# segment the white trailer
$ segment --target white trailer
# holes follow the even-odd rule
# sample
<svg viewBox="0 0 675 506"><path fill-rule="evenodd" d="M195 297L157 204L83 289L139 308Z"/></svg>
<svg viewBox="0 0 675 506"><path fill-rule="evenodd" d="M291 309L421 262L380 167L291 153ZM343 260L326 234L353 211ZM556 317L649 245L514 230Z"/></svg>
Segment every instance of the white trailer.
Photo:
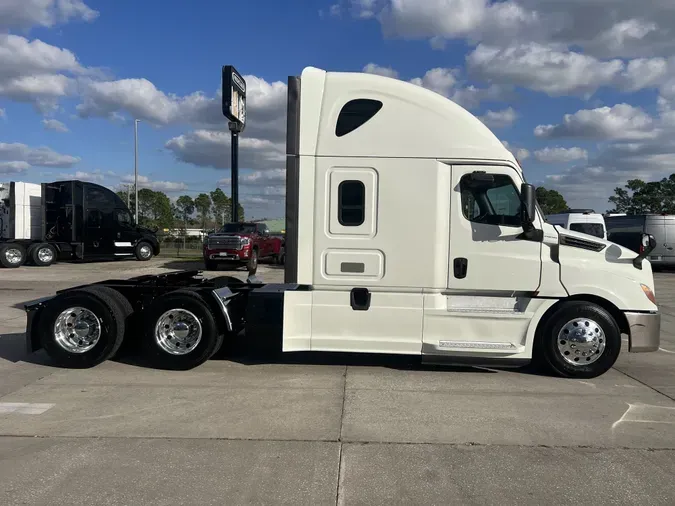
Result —
<svg viewBox="0 0 675 506"><path fill-rule="evenodd" d="M64 363L93 364L114 354L126 332L118 330L132 310L144 325L135 337L143 341L146 352L161 367L190 368L206 360L227 340L244 327L248 341L272 343L281 352L311 351L360 352L421 355L477 364L522 364L534 360L561 376L585 378L601 375L615 363L621 348L621 333L628 336L631 353L658 350L660 325L651 266L645 258L654 246L653 237L644 236L646 251L639 255L613 243L546 223L520 165L492 132L472 114L439 94L399 80L363 73L328 72L310 67L288 81L285 285L241 284L228 278L200 279L197 271L131 280L112 280L63 292L54 298L29 305L29 350L43 346ZM69 337L64 322L80 325L74 306L89 308L80 332ZM106 334L98 322L117 321L116 334Z"/></svg>

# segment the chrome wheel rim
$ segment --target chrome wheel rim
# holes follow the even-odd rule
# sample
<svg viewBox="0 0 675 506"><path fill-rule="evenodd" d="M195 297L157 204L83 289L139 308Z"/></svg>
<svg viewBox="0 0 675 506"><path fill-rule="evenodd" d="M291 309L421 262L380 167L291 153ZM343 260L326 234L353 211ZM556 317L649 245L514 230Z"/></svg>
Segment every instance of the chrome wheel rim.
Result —
<svg viewBox="0 0 675 506"><path fill-rule="evenodd" d="M202 336L202 326L198 317L193 313L184 309L172 309L162 314L157 321L155 328L155 339L160 348L170 354L175 355L184 355L194 350L201 340Z"/></svg>
<svg viewBox="0 0 675 506"><path fill-rule="evenodd" d="M142 245L140 249L140 255L144 258L148 258L151 256L152 252L149 246L145 245Z"/></svg>
<svg viewBox="0 0 675 506"><path fill-rule="evenodd" d="M84 353L92 349L98 342L101 336L101 331L102 327L100 319L90 310L82 307L71 307L61 312L56 319L53 330L56 343L65 350L71 353Z"/></svg>
<svg viewBox="0 0 675 506"><path fill-rule="evenodd" d="M22 253L19 249L15 248L8 248L5 252L5 257L10 264L17 264L21 262L23 257Z"/></svg>
<svg viewBox="0 0 675 506"><path fill-rule="evenodd" d="M602 355L606 346L606 337L602 328L596 321L586 318L576 318L569 321L563 326L558 335L557 342L558 351L565 362L574 366L580 366L592 364L598 360Z"/></svg>
<svg viewBox="0 0 675 506"><path fill-rule="evenodd" d="M40 248L37 253L37 256L40 261L44 263L49 263L53 260L54 256L52 249L50 248L44 247L46 248Z"/></svg>

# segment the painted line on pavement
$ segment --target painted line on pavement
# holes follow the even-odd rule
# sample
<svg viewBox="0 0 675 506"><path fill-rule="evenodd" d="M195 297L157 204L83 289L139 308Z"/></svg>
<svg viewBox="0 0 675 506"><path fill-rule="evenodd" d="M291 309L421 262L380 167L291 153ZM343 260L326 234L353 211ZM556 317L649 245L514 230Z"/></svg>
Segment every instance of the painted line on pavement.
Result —
<svg viewBox="0 0 675 506"><path fill-rule="evenodd" d="M45 412L54 406L54 404L44 403L22 403L0 402L0 414L15 413L20 414L39 415Z"/></svg>

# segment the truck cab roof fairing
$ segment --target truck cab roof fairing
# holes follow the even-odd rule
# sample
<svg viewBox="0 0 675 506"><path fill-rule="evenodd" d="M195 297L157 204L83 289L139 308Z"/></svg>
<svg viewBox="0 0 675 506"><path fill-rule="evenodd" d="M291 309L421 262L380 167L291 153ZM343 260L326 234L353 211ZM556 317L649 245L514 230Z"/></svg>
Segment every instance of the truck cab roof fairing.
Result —
<svg viewBox="0 0 675 506"><path fill-rule="evenodd" d="M329 72L308 66L302 73L300 156L332 156L501 160L519 166L513 156L491 130L472 114L457 104L437 93L405 81L366 73ZM345 135L336 136L336 126L341 110L349 101L367 99L382 102L382 107L367 121Z"/></svg>

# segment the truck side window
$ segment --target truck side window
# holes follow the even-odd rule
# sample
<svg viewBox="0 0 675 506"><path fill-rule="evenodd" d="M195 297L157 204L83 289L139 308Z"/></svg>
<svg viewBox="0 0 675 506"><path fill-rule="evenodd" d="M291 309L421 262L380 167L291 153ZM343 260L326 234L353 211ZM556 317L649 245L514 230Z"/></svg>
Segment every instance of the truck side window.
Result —
<svg viewBox="0 0 675 506"><path fill-rule="evenodd" d="M383 104L381 101L369 99L356 99L348 102L342 107L337 120L335 133L337 137L343 136L355 130L371 119L382 108Z"/></svg>
<svg viewBox="0 0 675 506"><path fill-rule="evenodd" d="M127 211L123 210L115 210L115 214L116 220L119 225L124 228L131 228L132 224L130 215Z"/></svg>
<svg viewBox="0 0 675 506"><path fill-rule="evenodd" d="M363 182L358 180L345 180L340 183L338 187L338 221L343 226L359 226L363 224L365 220L365 186Z"/></svg>
<svg viewBox="0 0 675 506"><path fill-rule="evenodd" d="M464 216L471 222L492 225L518 227L522 226L521 215L521 203L519 194L513 182L509 176L494 173L492 181L481 180L476 182L468 173L460 181L461 203Z"/></svg>

